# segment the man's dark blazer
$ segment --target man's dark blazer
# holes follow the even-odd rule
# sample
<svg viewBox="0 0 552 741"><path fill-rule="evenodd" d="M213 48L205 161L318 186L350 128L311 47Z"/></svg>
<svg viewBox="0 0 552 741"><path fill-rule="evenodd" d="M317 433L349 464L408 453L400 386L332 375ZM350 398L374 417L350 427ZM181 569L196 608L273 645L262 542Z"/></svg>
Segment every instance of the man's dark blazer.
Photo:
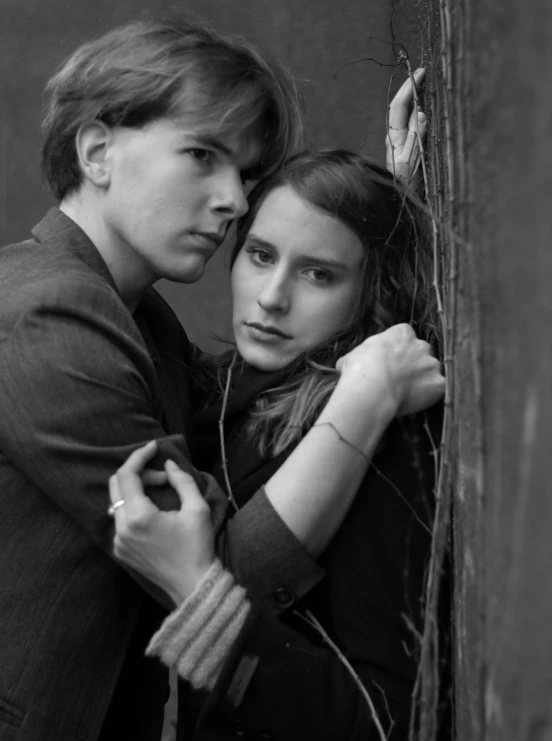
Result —
<svg viewBox="0 0 552 741"><path fill-rule="evenodd" d="M122 569L112 556L113 523L108 514L107 479L137 446L155 438L160 442L159 464L169 456L190 471L185 435L188 431L190 400L190 344L172 311L155 291L149 290L134 315L127 310L99 253L78 225L58 210L53 208L33 232L33 239L0 249L0 738L4 741L124 741L158 741L166 688L165 673L157 661L142 658L144 647L170 606L169 598ZM218 537L219 554L255 599L270 604L269 596L284 585L304 593L319 577L318 568L286 529L261 491ZM217 486L199 476L199 484L212 507L216 528L222 527L227 500ZM150 494L159 507L177 508L176 494L167 486Z"/></svg>

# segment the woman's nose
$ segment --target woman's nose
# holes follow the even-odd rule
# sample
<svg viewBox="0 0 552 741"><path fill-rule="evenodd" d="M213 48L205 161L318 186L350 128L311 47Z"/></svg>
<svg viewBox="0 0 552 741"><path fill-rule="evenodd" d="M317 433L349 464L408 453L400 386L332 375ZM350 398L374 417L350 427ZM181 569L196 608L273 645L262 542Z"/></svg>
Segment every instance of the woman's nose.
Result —
<svg viewBox="0 0 552 741"><path fill-rule="evenodd" d="M290 307L290 297L288 287L286 283L285 277L280 277L275 275L267 283L259 295L257 300L260 307L268 313L272 312L287 313Z"/></svg>

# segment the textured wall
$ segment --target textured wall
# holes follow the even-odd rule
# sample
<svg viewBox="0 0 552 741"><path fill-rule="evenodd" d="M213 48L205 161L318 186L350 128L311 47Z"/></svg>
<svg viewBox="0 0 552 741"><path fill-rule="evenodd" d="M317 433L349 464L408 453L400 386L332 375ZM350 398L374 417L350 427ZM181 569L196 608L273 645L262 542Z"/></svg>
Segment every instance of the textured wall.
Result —
<svg viewBox="0 0 552 741"><path fill-rule="evenodd" d="M308 126L315 144L339 144L359 148L363 146L381 160L383 156L383 127L389 70L372 63L345 68L335 81L334 74L346 63L361 57L372 56L383 62L389 62L390 52L388 38L389 0L247 0L192 0L186 4L167 0L55 0L2 0L0 32L0 101L3 107L0 122L0 243L18 240L40 219L51 200L39 178L40 118L42 88L55 66L82 41L122 21L147 13L178 9L189 16L207 20L222 32L240 33L269 49L291 68L306 99ZM224 332L228 325L229 307L227 273L222 252L212 261L205 279L195 286L162 285L162 290L176 309L193 338L210 347L209 332Z"/></svg>
<svg viewBox="0 0 552 741"><path fill-rule="evenodd" d="M480 276L484 476L483 480L484 510L482 537L483 572L474 564L475 579L484 580L485 649L482 663L485 739L552 739L552 578L552 487L550 474L552 421L552 248L552 99L549 93L552 64L552 7L548 0L534 0L528 5L508 0L501 2L473 3L471 29L473 56L473 112L472 121L473 215L471 231Z"/></svg>
<svg viewBox="0 0 552 741"><path fill-rule="evenodd" d="M552 581L548 576L552 559L552 492L548 435L552 433L552 348L549 337L552 324L552 220L549 213L552 194L552 101L548 92L551 61L552 7L548 0L487 2L468 0L431 0L428 5L423 57L431 67L426 96L432 116L428 146L428 195L436 223L442 257L438 283L444 296L450 412L444 450L445 469L442 497L452 496L455 567L455 677L458 738L464 741L552 740Z"/></svg>

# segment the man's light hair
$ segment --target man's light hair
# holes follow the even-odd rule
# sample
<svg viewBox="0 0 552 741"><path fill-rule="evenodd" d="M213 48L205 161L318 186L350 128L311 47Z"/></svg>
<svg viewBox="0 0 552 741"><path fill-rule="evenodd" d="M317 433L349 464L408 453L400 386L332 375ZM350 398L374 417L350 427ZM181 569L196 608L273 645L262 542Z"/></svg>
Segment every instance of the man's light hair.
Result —
<svg viewBox="0 0 552 741"><path fill-rule="evenodd" d="M90 121L99 120L110 126L141 127L164 116L192 115L205 131L225 136L253 130L262 138L262 150L258 171L251 175L256 178L275 172L297 147L301 137L301 119L297 93L292 77L285 68L242 39L221 36L205 25L140 21L121 26L77 49L47 85L47 100L43 127L45 138L42 153L43 172L56 197L61 200L80 187L82 180L75 143L79 128Z"/></svg>

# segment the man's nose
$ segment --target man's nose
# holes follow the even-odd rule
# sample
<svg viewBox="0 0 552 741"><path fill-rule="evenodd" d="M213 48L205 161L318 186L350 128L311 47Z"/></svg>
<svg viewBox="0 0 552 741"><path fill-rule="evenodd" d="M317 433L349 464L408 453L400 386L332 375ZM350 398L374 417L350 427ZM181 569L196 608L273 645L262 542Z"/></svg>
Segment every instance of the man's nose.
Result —
<svg viewBox="0 0 552 741"><path fill-rule="evenodd" d="M267 282L259 295L257 300L260 307L268 313L274 312L287 313L290 308L291 300L288 283L285 276L274 273Z"/></svg>
<svg viewBox="0 0 552 741"><path fill-rule="evenodd" d="M212 200L212 207L217 213L222 214L226 217L231 219L235 219L240 217L247 213L249 206L245 193L244 186L239 172L233 170L222 174L217 182L217 188L214 196Z"/></svg>

